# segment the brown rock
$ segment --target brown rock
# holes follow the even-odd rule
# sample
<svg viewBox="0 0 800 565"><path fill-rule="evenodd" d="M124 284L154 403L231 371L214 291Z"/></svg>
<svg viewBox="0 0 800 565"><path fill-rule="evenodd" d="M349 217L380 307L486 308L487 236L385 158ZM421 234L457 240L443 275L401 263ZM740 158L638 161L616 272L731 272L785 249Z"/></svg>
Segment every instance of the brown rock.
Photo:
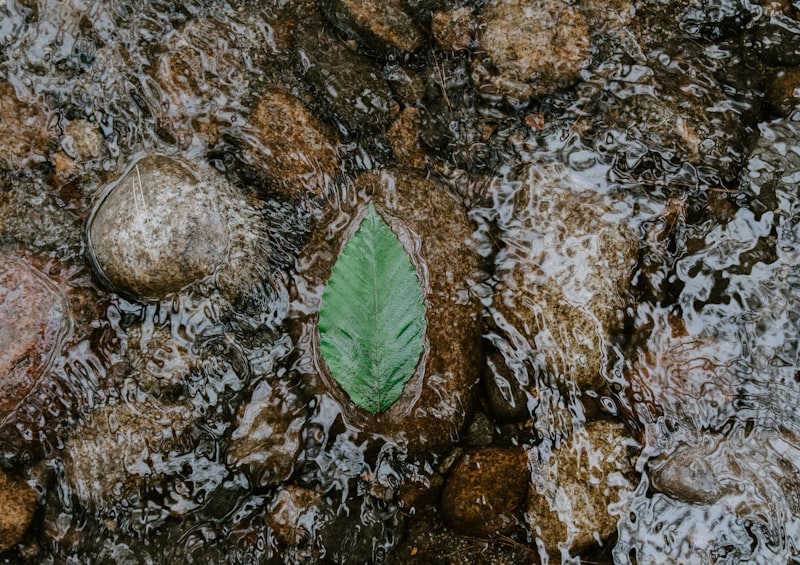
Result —
<svg viewBox="0 0 800 565"><path fill-rule="evenodd" d="M527 453L523 448L485 448L469 452L450 470L442 496L442 512L449 526L461 534L482 538L508 533L517 525L523 522L523 514L530 478Z"/></svg>
<svg viewBox="0 0 800 565"><path fill-rule="evenodd" d="M578 80L580 71L588 65L590 57L589 29L582 15L569 4L560 0L536 0L532 2L520 0L493 0L486 5L479 19L476 53L472 67L472 81L483 96L492 100L504 100L512 106L524 106L531 98L549 94L569 86Z"/></svg>
<svg viewBox="0 0 800 565"><path fill-rule="evenodd" d="M628 389L624 391L628 405L633 409L635 418L645 424L651 424L660 418L670 423L691 423L695 429L714 428L720 426L737 412L736 403L740 382L733 369L737 354L727 345L706 332L694 334L688 332L681 317L662 310L649 311L643 305L639 310L640 332L646 335L642 338L636 336L626 357L629 361L626 377Z"/></svg>
<svg viewBox="0 0 800 565"><path fill-rule="evenodd" d="M307 411L305 402L299 395L297 390L286 382L277 379L273 381L262 380L257 386L250 399L240 410L228 450L228 462L235 467L244 469L257 487L275 486L289 478L293 471L295 462L302 446L302 430L307 418Z"/></svg>
<svg viewBox="0 0 800 565"><path fill-rule="evenodd" d="M449 11L437 11L433 13L431 24L432 32L438 44L444 49L456 51L467 49L471 44L475 26L475 19L470 8L466 7L462 7Z"/></svg>
<svg viewBox="0 0 800 565"><path fill-rule="evenodd" d="M423 36L411 18L403 9L402 2L397 0L322 0L320 4L324 13L334 26L346 33L356 37L376 49L405 53L412 53L422 44Z"/></svg>
<svg viewBox="0 0 800 565"><path fill-rule="evenodd" d="M573 555L609 538L616 531L617 517L610 512L609 506L623 501L633 489L634 470L629 455L629 448L632 444L622 424L599 420L587 424L583 430L578 430L548 458L539 461L532 470L533 481L529 493L526 517L533 535L538 538L550 554L558 555L562 546L568 547Z"/></svg>
<svg viewBox="0 0 800 565"><path fill-rule="evenodd" d="M424 170L429 165L429 159L420 146L420 110L416 108L405 108L388 130L387 135L397 162L404 167Z"/></svg>
<svg viewBox="0 0 800 565"><path fill-rule="evenodd" d="M64 135L62 136L61 145L65 152L72 158L83 162L100 157L105 154L105 146L103 137L100 131L96 125L88 121L79 119L69 122L64 129Z"/></svg>
<svg viewBox="0 0 800 565"><path fill-rule="evenodd" d="M425 354L398 401L377 418L355 405L329 374L323 360L318 357L318 345L308 355L313 362L305 383L314 394L335 400L346 422L376 448L386 443L389 438L407 447L410 457L427 460L447 452L462 429L473 402L481 364L480 353L481 321L480 306L470 292L471 282L481 275L478 255L469 246L473 228L461 203L442 186L416 172L405 170L383 170L363 173L342 192L349 199L326 211L327 216L313 235L306 252L297 262L301 267L297 281L296 310L310 315L295 316L301 335L296 342L303 344L319 343L316 319L320 297L336 260L349 235L357 228L370 200L400 240L421 278L426 309Z"/></svg>
<svg viewBox="0 0 800 565"><path fill-rule="evenodd" d="M782 68L772 74L768 79L765 88L766 97L770 104L780 112L785 117L789 116L792 112L797 110L800 105L800 67L793 67L789 68Z"/></svg>
<svg viewBox="0 0 800 565"><path fill-rule="evenodd" d="M297 66L302 72L303 79L312 85L317 95L335 116L337 122L351 133L367 134L385 130L398 110L389 85L383 76L382 70L375 60L356 51L324 28L312 25L300 27L297 38Z"/></svg>
<svg viewBox="0 0 800 565"><path fill-rule="evenodd" d="M35 104L27 103L18 97L14 87L9 83L0 83L0 141L0 168L12 171L22 170L29 165L46 161L50 146L55 137L48 127L49 115L47 110Z"/></svg>
<svg viewBox="0 0 800 565"><path fill-rule="evenodd" d="M9 549L20 542L32 519L36 508L37 496L36 490L26 483L16 481L4 472L0 470L0 554Z"/></svg>
<svg viewBox="0 0 800 565"><path fill-rule="evenodd" d="M115 519L129 531L139 532L161 524L168 515L183 516L202 505L213 490L225 479L227 472L223 463L208 458L196 449L204 434L197 429L198 422L189 402L170 405L162 404L151 397L143 402L110 403L94 409L77 425L72 428L64 448L64 470L67 482L73 493L82 504L97 515Z"/></svg>
<svg viewBox="0 0 800 565"><path fill-rule="evenodd" d="M267 524L273 531L277 539L283 544L289 546L297 546L315 539L318 532L323 523L330 520L331 509L327 505L323 496L312 490L293 485L287 485L279 490L266 509L265 519Z"/></svg>
<svg viewBox="0 0 800 565"><path fill-rule="evenodd" d="M245 156L252 166L264 171L266 177L275 182L280 190L290 195L318 195L322 193L332 177L338 171L338 155L334 145L336 137L328 134L326 127L312 115L302 102L284 90L274 89L265 93L254 106L250 119L254 130L255 137L246 139Z"/></svg>
<svg viewBox="0 0 800 565"><path fill-rule="evenodd" d="M630 277L637 258L638 240L609 202L595 193L580 189L579 183L560 167L537 167L529 168L519 182L502 182L493 187L499 200L510 198L515 211L510 218L501 222L500 238L507 248L498 255L497 279L493 303L498 324L520 350L519 355L531 363L533 370L521 368L528 376L516 374L517 382L534 384L530 392L536 396L535 386L551 388L595 390L604 385L611 343L624 327L625 310L631 302Z"/></svg>
<svg viewBox="0 0 800 565"><path fill-rule="evenodd" d="M0 349L0 421L4 420L23 400L39 379L48 372L53 360L59 353L72 329L72 319L68 301L52 280L30 264L20 255L0 253L0 341L3 345Z"/></svg>

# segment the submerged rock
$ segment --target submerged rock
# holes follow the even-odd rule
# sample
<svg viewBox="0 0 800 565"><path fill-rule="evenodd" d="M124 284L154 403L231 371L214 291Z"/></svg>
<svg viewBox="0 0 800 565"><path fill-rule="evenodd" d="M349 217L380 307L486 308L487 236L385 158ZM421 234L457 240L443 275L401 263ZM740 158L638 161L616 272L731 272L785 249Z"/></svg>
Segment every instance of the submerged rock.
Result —
<svg viewBox="0 0 800 565"><path fill-rule="evenodd" d="M115 517L123 528L132 532L146 531L161 524L168 515L182 516L201 506L210 494L228 476L224 465L205 455L212 448L203 445L203 436L197 428L190 404L162 405L152 399L142 402L108 404L95 409L79 424L72 429L64 447L64 471L67 483L78 500L93 512L104 517Z"/></svg>
<svg viewBox="0 0 800 565"><path fill-rule="evenodd" d="M467 49L472 43L476 23L471 9L465 6L451 10L440 10L433 13L431 25L431 30L438 44L444 49L456 51Z"/></svg>
<svg viewBox="0 0 800 565"><path fill-rule="evenodd" d="M138 300L161 299L194 283L209 279L231 300L254 286L264 275L263 269L267 258L267 234L261 216L222 175L208 166L164 156L148 156L136 162L123 178L102 192L88 223L89 252L99 275L110 286Z"/></svg>
<svg viewBox="0 0 800 565"><path fill-rule="evenodd" d="M298 344L318 343L317 318L321 294L342 248L359 223L369 202L373 203L408 253L421 281L426 309L423 357L400 397L390 408L377 417L356 406L331 376L316 347L307 352L308 363L304 368L307 388L319 397L318 410L340 409L348 430L369 444L370 451L391 442L406 448L409 458L429 461L443 455L458 437L470 412L480 371L480 305L471 291L472 282L481 276L479 257L468 245L474 230L461 203L446 188L416 172L403 170L384 170L360 174L352 185L342 189L344 200L324 212L326 216L298 263L301 267L296 284L295 320L300 323Z"/></svg>
<svg viewBox="0 0 800 565"><path fill-rule="evenodd" d="M423 40L422 34L410 16L403 10L403 2L398 0L319 0L323 12L331 23L346 34L356 37L371 47L379 50L400 53L411 53L419 47Z"/></svg>
<svg viewBox="0 0 800 565"><path fill-rule="evenodd" d="M20 542L32 520L35 511L38 496L36 490L26 483L14 480L4 472L0 470L0 555Z"/></svg>
<svg viewBox="0 0 800 565"><path fill-rule="evenodd" d="M557 431L546 426L560 422L549 410L557 412L564 409L562 395L574 395L577 391L598 390L604 386L613 344L617 335L623 331L627 307L631 304L630 279L637 257L638 241L626 225L624 216L600 195L582 189L580 183L560 167L527 168L520 181L496 179L491 188L496 207L510 207L511 212L499 221L500 237L506 248L498 254L495 290L492 305L496 324L513 349L502 353L514 371L516 379L535 397L542 433L549 435Z"/></svg>
<svg viewBox="0 0 800 565"><path fill-rule="evenodd" d="M39 379L47 374L54 360L60 353L65 341L72 331L72 318L68 299L53 281L32 265L21 254L0 253L0 343L4 345L0 349L0 422L4 422L7 418L27 396Z"/></svg>
<svg viewBox="0 0 800 565"><path fill-rule="evenodd" d="M349 132L372 133L386 129L397 109L388 83L382 75L381 68L371 59L349 48L339 39L321 27L306 25L298 32L297 65L304 80L312 85L317 95Z"/></svg>
<svg viewBox="0 0 800 565"><path fill-rule="evenodd" d="M267 524L273 531L277 539L285 546L298 546L314 540L325 523L330 521L333 513L330 505L321 494L313 490L291 485L287 485L279 490L266 508L265 519Z"/></svg>
<svg viewBox="0 0 800 565"><path fill-rule="evenodd" d="M476 52L472 67L472 80L481 95L491 100L503 100L514 107L523 106L533 98L553 93L578 82L580 71L589 64L591 44L588 27L582 15L563 0L536 0L532 2L517 0L493 0L484 7L479 19Z"/></svg>
<svg viewBox="0 0 800 565"><path fill-rule="evenodd" d="M241 407L228 449L228 464L246 471L256 487L276 486L289 478L294 469L295 462L302 446L302 432L308 416L306 404L296 388L281 379L263 380L257 385L250 399Z"/></svg>
<svg viewBox="0 0 800 565"><path fill-rule="evenodd" d="M0 138L2 142L0 149L0 169L12 171L20 171L31 165L44 162L55 138L54 133L50 131L49 124L50 117L47 110L39 105L28 103L18 98L14 87L9 83L0 81Z"/></svg>
<svg viewBox="0 0 800 565"><path fill-rule="evenodd" d="M549 553L557 555L562 548L568 549L573 555L608 539L615 531L619 514L624 514L625 502L633 490L634 471L629 452L633 444L622 424L601 420L587 423L583 430L578 430L550 455L540 459L532 470L533 482L529 491L527 519L533 536L539 540Z"/></svg>
<svg viewBox="0 0 800 565"><path fill-rule="evenodd" d="M527 452L521 448L485 448L465 453L463 457L450 471L442 496L442 512L449 526L459 533L480 538L492 537L498 534L507 534L516 526L522 523L526 497L530 482Z"/></svg>
<svg viewBox="0 0 800 565"><path fill-rule="evenodd" d="M768 78L765 88L765 95L767 100L782 116L787 117L797 112L800 107L800 67L793 67L789 68L782 68L772 73Z"/></svg>
<svg viewBox="0 0 800 565"><path fill-rule="evenodd" d="M244 145L245 158L249 165L263 172L266 177L275 184L279 191L290 196L320 196L338 170L339 159L335 146L336 138L300 101L285 90L275 88L267 91L260 96L251 113L250 121L254 129L254 135L241 136L240 143Z"/></svg>

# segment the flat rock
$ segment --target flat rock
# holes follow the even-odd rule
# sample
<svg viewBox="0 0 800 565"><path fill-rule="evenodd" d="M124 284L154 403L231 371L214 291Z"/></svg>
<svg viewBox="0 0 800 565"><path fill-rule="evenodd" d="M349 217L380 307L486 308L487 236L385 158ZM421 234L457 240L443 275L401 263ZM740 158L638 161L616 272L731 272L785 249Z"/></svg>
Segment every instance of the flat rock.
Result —
<svg viewBox="0 0 800 565"><path fill-rule="evenodd" d="M476 51L472 66L472 80L481 95L491 100L502 100L514 107L523 106L533 98L553 93L570 86L579 80L581 70L589 64L591 43L588 27L582 15L571 5L561 0L536 0L532 2L517 0L492 0L484 8L479 17Z"/></svg>
<svg viewBox="0 0 800 565"><path fill-rule="evenodd" d="M221 174L207 165L189 162L175 157L148 156L136 162L119 181L103 190L95 205L87 230L91 257L100 277L113 288L135 299L161 299L196 282L211 279L226 297L235 298L262 278L267 252L267 236L261 216Z"/></svg>

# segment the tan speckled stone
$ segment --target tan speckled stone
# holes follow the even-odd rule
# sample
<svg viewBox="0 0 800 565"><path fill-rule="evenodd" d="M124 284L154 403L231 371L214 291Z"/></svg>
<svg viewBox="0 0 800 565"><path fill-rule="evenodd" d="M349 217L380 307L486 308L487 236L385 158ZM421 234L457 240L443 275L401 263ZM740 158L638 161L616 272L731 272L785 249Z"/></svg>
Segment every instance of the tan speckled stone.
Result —
<svg viewBox="0 0 800 565"><path fill-rule="evenodd" d="M563 0L493 0L486 5L479 21L476 53L472 67L472 80L482 95L493 100L502 99L513 106L523 105L532 98L553 93L576 82L582 69L588 65L590 58L590 46L589 29L582 15Z"/></svg>
<svg viewBox="0 0 800 565"><path fill-rule="evenodd" d="M36 508L37 494L35 490L26 483L15 481L4 472L0 470L0 554L20 542L32 519Z"/></svg>
<svg viewBox="0 0 800 565"><path fill-rule="evenodd" d="M610 510L610 505L622 503L633 489L634 472L629 456L629 447L633 445L622 424L600 420L588 423L583 430L578 430L571 436L546 460L540 462L533 468L533 483L529 491L527 519L533 535L541 541L549 553L559 555L561 545L568 547L573 555L609 538L617 528L617 515L625 509Z"/></svg>

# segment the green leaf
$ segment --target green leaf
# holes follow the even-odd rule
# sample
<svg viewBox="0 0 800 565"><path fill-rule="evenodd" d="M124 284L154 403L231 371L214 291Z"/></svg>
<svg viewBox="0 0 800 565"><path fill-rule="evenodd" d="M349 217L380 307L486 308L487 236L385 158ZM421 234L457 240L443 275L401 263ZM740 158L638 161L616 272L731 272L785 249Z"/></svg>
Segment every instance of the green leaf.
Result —
<svg viewBox="0 0 800 565"><path fill-rule="evenodd" d="M425 328L425 308L420 280L402 244L370 203L362 224L342 250L334 266L323 295L319 316L320 350L333 378L338 382L356 404L373 414L385 411L400 397L404 386L413 375L423 351L423 336Z"/></svg>

